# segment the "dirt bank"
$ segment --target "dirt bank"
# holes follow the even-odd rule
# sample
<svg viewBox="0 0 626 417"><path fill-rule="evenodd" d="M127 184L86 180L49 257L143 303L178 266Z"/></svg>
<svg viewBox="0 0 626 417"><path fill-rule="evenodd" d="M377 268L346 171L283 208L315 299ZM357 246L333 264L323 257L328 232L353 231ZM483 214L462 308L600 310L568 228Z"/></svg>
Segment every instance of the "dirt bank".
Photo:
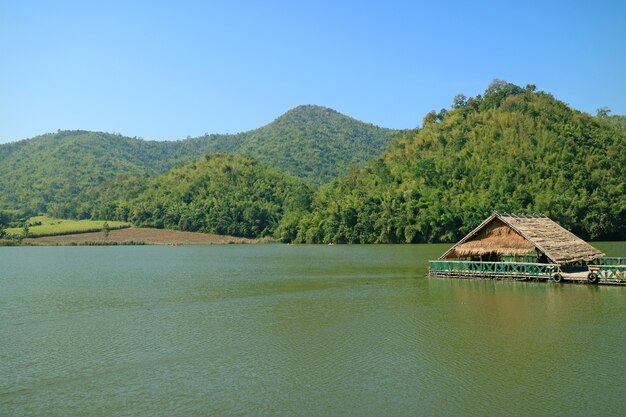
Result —
<svg viewBox="0 0 626 417"><path fill-rule="evenodd" d="M174 244L178 245L183 244L221 244L244 243L257 243L258 240L230 236L201 233L186 232L167 230L148 228L127 228L119 230L111 230L106 238L104 236L102 232L75 234L70 235L33 238L24 239L24 243L32 245L79 245L88 242L100 242L104 244L115 242L121 244L132 242L142 242L146 244L167 245Z"/></svg>

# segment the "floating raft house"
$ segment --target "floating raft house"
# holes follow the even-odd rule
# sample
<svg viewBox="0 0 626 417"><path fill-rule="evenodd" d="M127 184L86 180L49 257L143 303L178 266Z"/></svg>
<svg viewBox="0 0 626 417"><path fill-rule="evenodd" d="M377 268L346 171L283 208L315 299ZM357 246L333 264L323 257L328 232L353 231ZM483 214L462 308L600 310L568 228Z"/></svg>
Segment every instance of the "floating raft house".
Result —
<svg viewBox="0 0 626 417"><path fill-rule="evenodd" d="M585 242L544 215L519 215L495 212L460 241L443 254L438 260L429 262L429 275L440 276L473 277L504 279L549 279L559 282L564 278L595 283L602 281L626 281L626 258L606 258L604 253Z"/></svg>

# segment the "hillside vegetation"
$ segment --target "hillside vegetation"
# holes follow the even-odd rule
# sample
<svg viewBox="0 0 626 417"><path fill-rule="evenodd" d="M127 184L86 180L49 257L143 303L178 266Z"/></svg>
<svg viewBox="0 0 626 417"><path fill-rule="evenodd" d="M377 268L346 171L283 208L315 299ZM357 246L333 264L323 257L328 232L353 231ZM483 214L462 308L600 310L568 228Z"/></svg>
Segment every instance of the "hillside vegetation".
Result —
<svg viewBox="0 0 626 417"><path fill-rule="evenodd" d="M451 110L426 114L423 127L393 142L386 152L363 168L351 171L345 178L321 190L314 200L312 213L305 215L298 224L295 239L300 242L448 242L457 240L476 226L494 210L519 213L544 213L583 238L595 240L626 239L626 131L616 123L576 111L544 92L535 92L534 85L523 88L497 80L480 96L468 99L457 95Z"/></svg>
<svg viewBox="0 0 626 417"><path fill-rule="evenodd" d="M242 146L234 151L252 156L269 166L280 169L302 179L307 183L313 185L325 184L346 174L351 166L362 165L383 152L391 139L400 132L394 130L386 129L357 121L328 108L316 106L300 106L290 111L265 127L243 134ZM232 151L228 149L219 150Z"/></svg>
<svg viewBox="0 0 626 417"><path fill-rule="evenodd" d="M80 217L84 214L76 210L75 197L82 192L120 176L135 175L147 177L162 173L178 165L198 160L208 153L227 152L250 155L270 166L301 178L310 185L317 186L345 175L350 166L362 164L381 153L398 131L380 128L358 121L327 108L316 106L301 106L290 111L262 128L234 135L210 135L178 141L155 142L108 133L81 131L61 131L14 143L0 145L0 210L13 212L17 215L47 213L55 217Z"/></svg>
<svg viewBox="0 0 626 417"><path fill-rule="evenodd" d="M165 228L186 231L196 231L246 237L272 236L277 232L281 221L286 214L299 219L301 213L309 210L312 192L301 180L266 166L246 156L229 154L213 154L193 163L182 166L154 178L146 180L134 177L96 191L93 196L84 196L83 209L98 219L110 219L132 222L135 226Z"/></svg>
<svg viewBox="0 0 626 417"><path fill-rule="evenodd" d="M611 115L613 116L608 116L608 120L616 124L624 129L626 129L626 116L622 115Z"/></svg>

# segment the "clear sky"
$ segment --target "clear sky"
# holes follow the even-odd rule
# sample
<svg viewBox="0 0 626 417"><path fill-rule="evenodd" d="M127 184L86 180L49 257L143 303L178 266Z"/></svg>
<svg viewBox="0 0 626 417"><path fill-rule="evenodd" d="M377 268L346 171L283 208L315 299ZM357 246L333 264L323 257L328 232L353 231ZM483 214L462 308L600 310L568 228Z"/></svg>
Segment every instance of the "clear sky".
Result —
<svg viewBox="0 0 626 417"><path fill-rule="evenodd" d="M531 83L578 109L591 113L605 105L615 114L626 114L626 1L392 1L186 1L56 1L0 0L0 143L63 129L99 130L152 139L177 139L209 133L234 133L260 127L299 104L321 104L361 120L390 128L415 128L429 110L449 107L456 93L472 96L482 93L494 77L523 86Z"/></svg>

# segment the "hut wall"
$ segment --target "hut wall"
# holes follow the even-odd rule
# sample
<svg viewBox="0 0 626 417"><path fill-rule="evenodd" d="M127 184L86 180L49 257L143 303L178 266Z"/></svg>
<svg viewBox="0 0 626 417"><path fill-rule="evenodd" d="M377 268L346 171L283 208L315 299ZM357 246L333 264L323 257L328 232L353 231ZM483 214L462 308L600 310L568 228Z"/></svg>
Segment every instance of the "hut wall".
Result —
<svg viewBox="0 0 626 417"><path fill-rule="evenodd" d="M456 247L446 257L446 259L455 258L486 258L490 260L499 260L503 257L528 256L535 256L536 250L534 245L499 219L495 218L481 230L469 239Z"/></svg>

